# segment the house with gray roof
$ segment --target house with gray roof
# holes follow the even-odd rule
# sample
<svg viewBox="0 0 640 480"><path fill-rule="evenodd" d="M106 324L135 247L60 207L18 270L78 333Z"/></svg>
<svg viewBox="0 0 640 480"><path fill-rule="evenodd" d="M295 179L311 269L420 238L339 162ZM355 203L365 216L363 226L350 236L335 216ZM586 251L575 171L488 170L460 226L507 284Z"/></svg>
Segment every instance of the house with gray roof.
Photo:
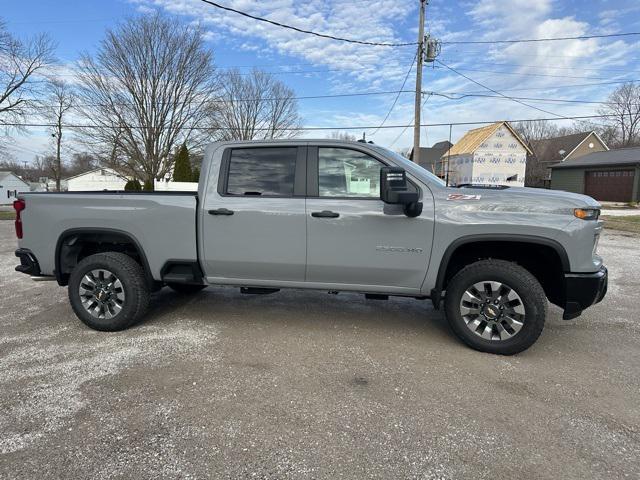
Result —
<svg viewBox="0 0 640 480"><path fill-rule="evenodd" d="M551 188L585 194L601 201L640 202L640 147L633 147L596 152L563 161L552 165Z"/></svg>
<svg viewBox="0 0 640 480"><path fill-rule="evenodd" d="M441 173L441 156L450 149L454 145L450 142L445 140L436 143L431 147L420 147L420 154L419 165L431 172L440 175ZM409 158L413 161L414 156L412 148Z"/></svg>
<svg viewBox="0 0 640 480"><path fill-rule="evenodd" d="M569 160L595 152L599 152L608 150L607 146L594 130L545 139L528 142L532 153L528 156L525 177L525 186L532 187L549 187L551 179L551 166L557 163Z"/></svg>

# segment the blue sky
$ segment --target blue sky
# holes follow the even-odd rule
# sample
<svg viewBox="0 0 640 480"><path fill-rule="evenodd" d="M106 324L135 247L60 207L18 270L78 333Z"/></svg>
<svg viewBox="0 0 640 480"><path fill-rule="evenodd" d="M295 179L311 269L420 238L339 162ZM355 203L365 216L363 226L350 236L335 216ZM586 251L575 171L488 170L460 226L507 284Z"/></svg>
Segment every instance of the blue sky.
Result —
<svg viewBox="0 0 640 480"><path fill-rule="evenodd" d="M317 38L268 25L213 8L197 0L101 0L71 1L25 0L21 2L5 2L0 13L11 33L23 38L46 30L58 44L59 74L68 76L81 51L94 52L107 30L129 15L145 15L157 8L181 21L201 24L219 69L235 67L248 71L253 65L275 73L300 96L399 90L416 53L413 47L370 47ZM443 45L440 60L479 82L507 95L549 99L604 100L616 84L598 85L603 83L640 79L640 36L528 44L502 45ZM640 3L636 0L457 0L431 0L427 13L427 29L442 41L555 37L640 31ZM382 42L414 42L417 35L417 0L272 0L218 0L225 5L299 27L343 37ZM381 123L395 100L395 94L299 101L304 126L375 126ZM423 123L437 123L549 117L553 116L505 99L471 97L457 100L432 95L424 102ZM484 89L444 68L425 68L424 91L481 93ZM32 128L14 142L11 153L21 161L52 149L46 132ZM400 150L412 144L412 129L373 129L367 129L368 139ZM536 100L525 102L561 116L594 115L599 105L570 104ZM387 121L386 125L407 125L413 117L413 94L401 94ZM449 127L423 128L423 147L449 137ZM459 126L453 129L453 141L471 127ZM413 70L404 89L414 89ZM324 137L329 132L312 132L304 135ZM361 137L362 129L351 132Z"/></svg>

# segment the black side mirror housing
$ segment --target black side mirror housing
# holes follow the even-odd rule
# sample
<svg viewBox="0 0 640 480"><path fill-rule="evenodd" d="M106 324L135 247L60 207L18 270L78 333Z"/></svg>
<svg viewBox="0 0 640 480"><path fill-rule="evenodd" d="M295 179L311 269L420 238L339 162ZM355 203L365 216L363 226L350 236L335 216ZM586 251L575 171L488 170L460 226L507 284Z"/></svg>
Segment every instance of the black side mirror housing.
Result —
<svg viewBox="0 0 640 480"><path fill-rule="evenodd" d="M404 206L404 213L409 217L415 217L421 214L423 205L419 200L419 192L409 191L405 169L398 167L382 167L380 173L380 197L382 201L388 204L398 204Z"/></svg>

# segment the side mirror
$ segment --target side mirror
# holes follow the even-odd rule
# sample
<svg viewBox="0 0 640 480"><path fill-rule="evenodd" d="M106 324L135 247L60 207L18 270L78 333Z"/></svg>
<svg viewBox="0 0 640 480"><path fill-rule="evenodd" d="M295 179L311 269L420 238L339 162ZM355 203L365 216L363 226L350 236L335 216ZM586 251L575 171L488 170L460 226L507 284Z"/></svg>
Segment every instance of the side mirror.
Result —
<svg viewBox="0 0 640 480"><path fill-rule="evenodd" d="M415 217L421 214L423 205L419 200L419 192L408 191L408 186L405 169L397 167L382 167L380 173L380 197L382 201L388 204L398 204L404 206L404 213L409 217Z"/></svg>

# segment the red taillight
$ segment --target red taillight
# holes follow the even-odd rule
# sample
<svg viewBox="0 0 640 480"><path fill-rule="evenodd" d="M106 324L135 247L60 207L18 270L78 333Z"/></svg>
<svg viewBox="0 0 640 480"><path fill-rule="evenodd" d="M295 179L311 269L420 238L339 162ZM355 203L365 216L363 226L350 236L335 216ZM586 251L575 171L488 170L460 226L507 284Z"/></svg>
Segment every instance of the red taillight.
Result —
<svg viewBox="0 0 640 480"><path fill-rule="evenodd" d="M16 212L15 227L16 235L18 239L23 239L23 231L21 217L21 212L26 208L26 204L24 200L20 199L13 202L13 207Z"/></svg>

